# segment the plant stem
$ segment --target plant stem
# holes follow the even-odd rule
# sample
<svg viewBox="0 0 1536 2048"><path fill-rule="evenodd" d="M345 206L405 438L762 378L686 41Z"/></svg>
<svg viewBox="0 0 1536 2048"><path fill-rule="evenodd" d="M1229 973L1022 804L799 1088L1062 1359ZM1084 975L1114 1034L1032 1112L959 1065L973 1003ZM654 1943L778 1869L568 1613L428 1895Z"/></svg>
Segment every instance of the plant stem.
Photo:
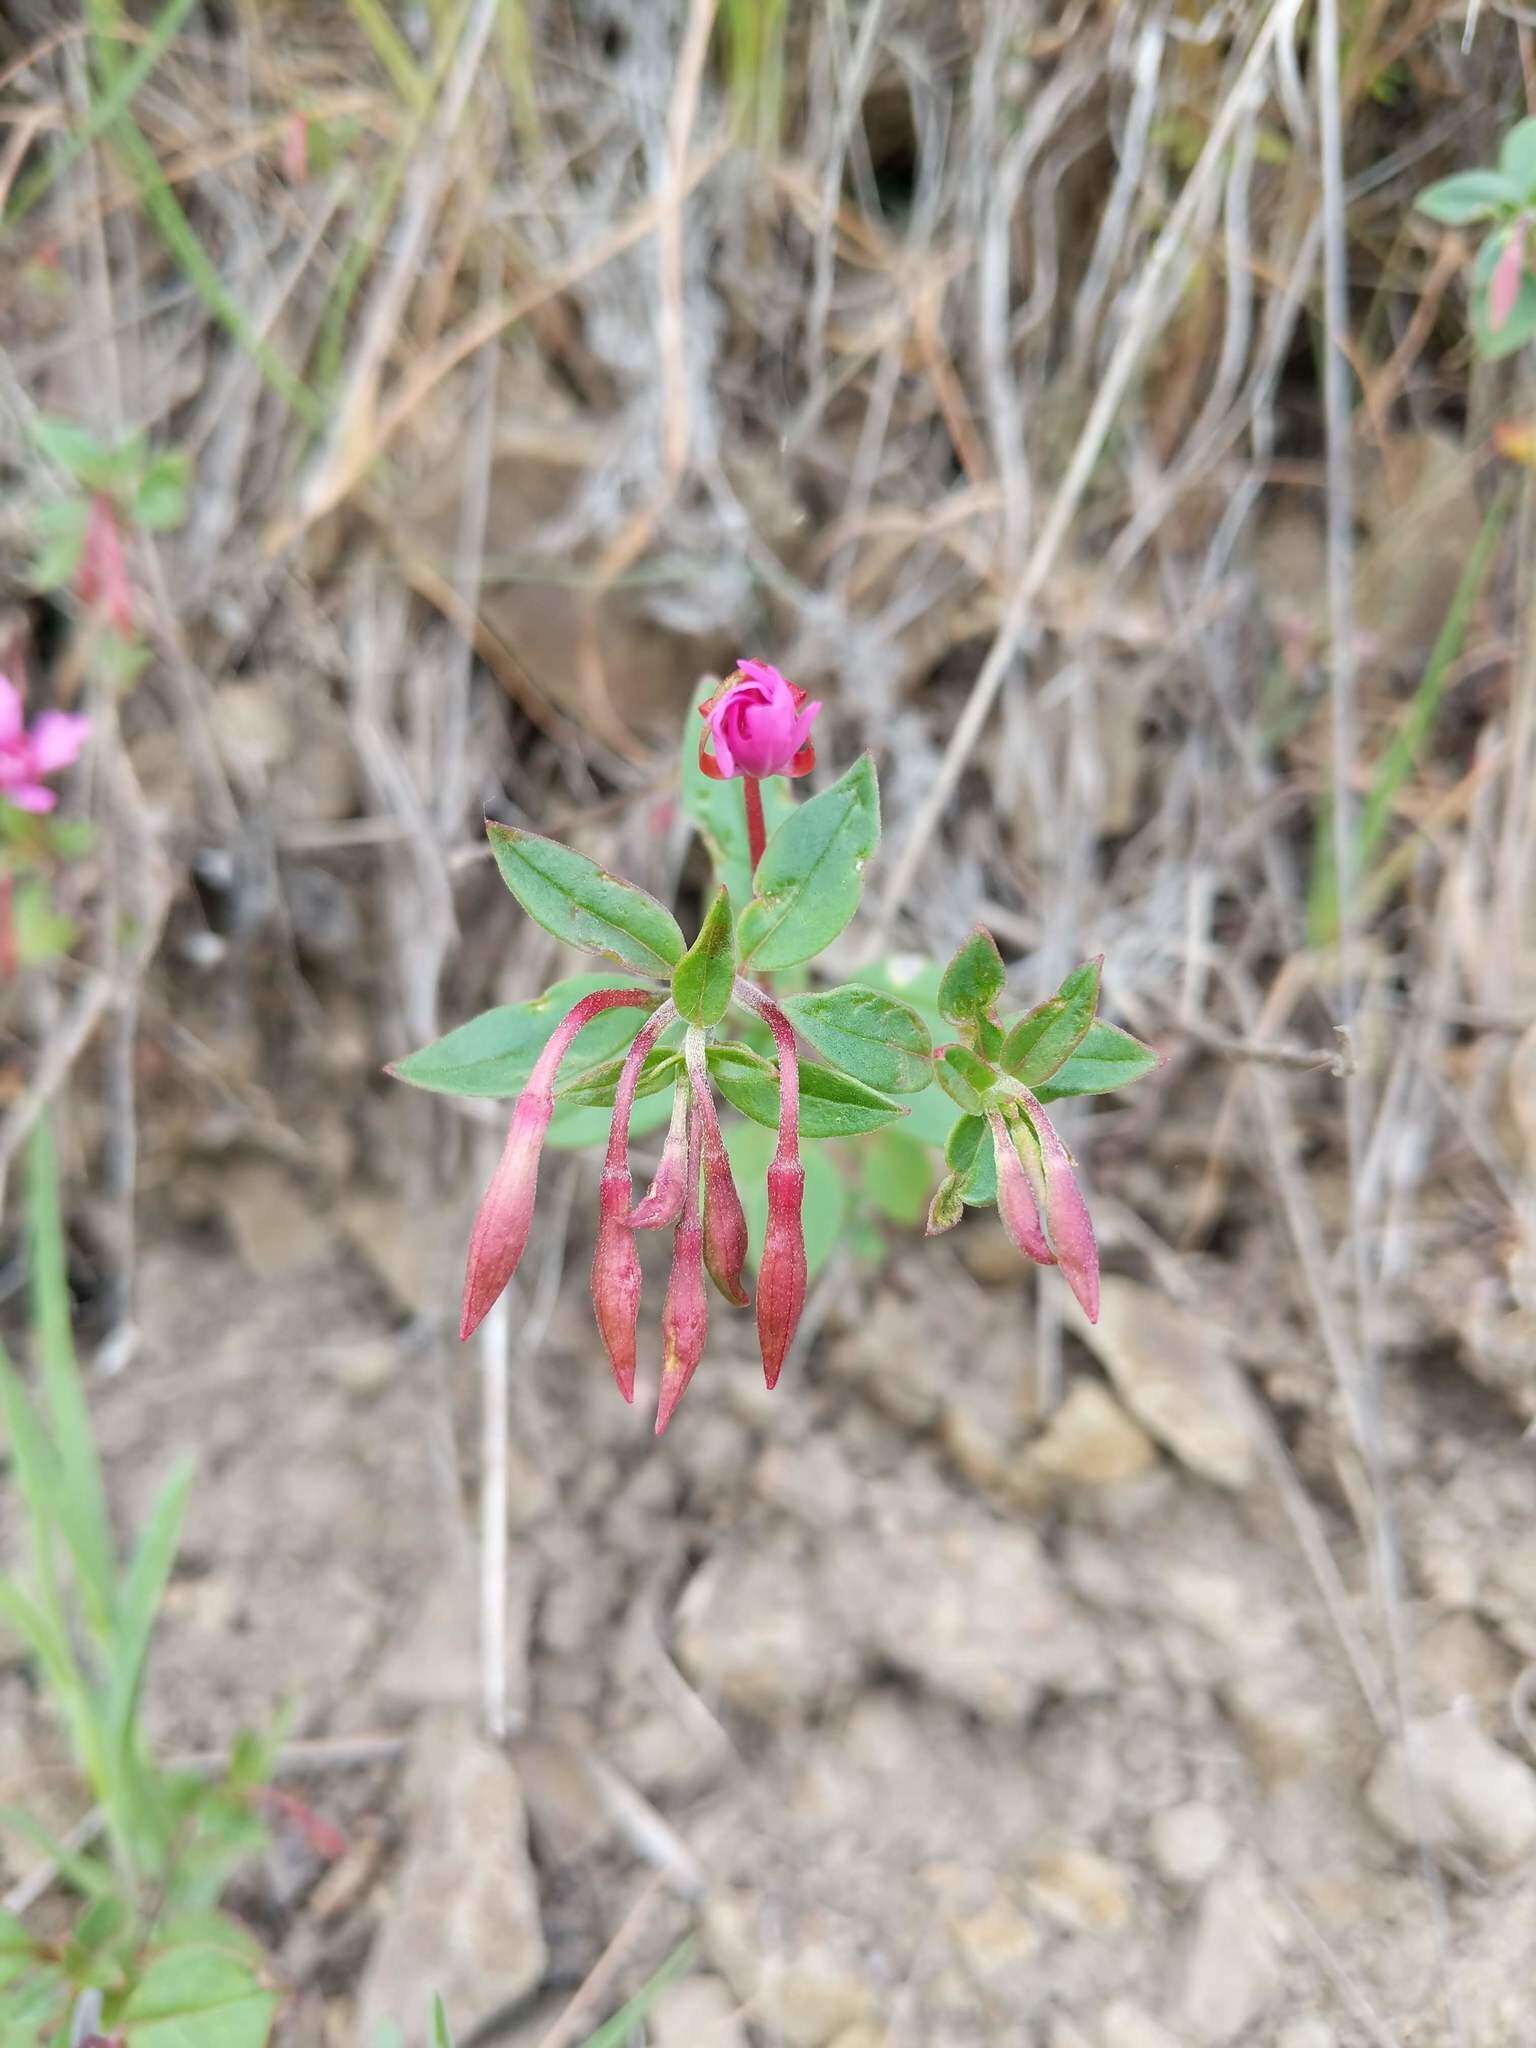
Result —
<svg viewBox="0 0 1536 2048"><path fill-rule="evenodd" d="M748 835L750 868L754 878L765 847L766 833L761 783L757 778L746 775L743 779L743 794Z"/></svg>

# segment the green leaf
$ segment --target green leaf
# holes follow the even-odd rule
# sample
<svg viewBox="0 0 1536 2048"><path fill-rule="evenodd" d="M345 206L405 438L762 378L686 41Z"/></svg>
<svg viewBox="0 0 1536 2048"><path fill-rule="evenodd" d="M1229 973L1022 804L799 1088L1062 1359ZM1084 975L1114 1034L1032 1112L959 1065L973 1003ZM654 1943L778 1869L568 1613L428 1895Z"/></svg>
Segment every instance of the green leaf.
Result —
<svg viewBox="0 0 1536 2048"><path fill-rule="evenodd" d="M996 1168L989 1126L983 1116L966 1115L955 1122L945 1146L946 1163L957 1176L963 1201L970 1206L984 1206L996 1200Z"/></svg>
<svg viewBox="0 0 1536 2048"><path fill-rule="evenodd" d="M1414 202L1416 209L1444 225L1461 226L1492 218L1502 210L1519 204L1523 189L1508 176L1491 170L1474 170L1451 176L1433 183L1420 192Z"/></svg>
<svg viewBox="0 0 1536 2048"><path fill-rule="evenodd" d="M875 1087L902 1094L923 1090L932 1083L932 1044L927 1027L914 1009L874 988L850 984L827 991L788 996L781 1004L799 1032L829 1062Z"/></svg>
<svg viewBox="0 0 1536 2048"><path fill-rule="evenodd" d="M800 1095L800 1134L804 1139L853 1137L879 1128L905 1115L902 1106L851 1077L802 1061L799 1067ZM778 1129L780 1102L778 1065L739 1044L711 1045L706 1056L719 1091L732 1106L765 1127Z"/></svg>
<svg viewBox="0 0 1536 2048"><path fill-rule="evenodd" d="M78 936L78 925L54 909L46 883L36 877L17 883L13 903L13 934L17 959L22 966L40 965L66 954Z"/></svg>
<svg viewBox="0 0 1536 2048"><path fill-rule="evenodd" d="M1527 118L1516 124L1504 137L1499 151L1499 170L1514 187L1517 200L1528 200L1536 196L1536 118Z"/></svg>
<svg viewBox="0 0 1536 2048"><path fill-rule="evenodd" d="M943 973L937 997L939 1011L950 1023L960 1026L976 1024L991 1011L1003 991L1005 976L1003 964L991 934L978 925L962 944Z"/></svg>
<svg viewBox="0 0 1536 2048"><path fill-rule="evenodd" d="M735 934L728 890L722 885L709 909L694 944L674 971L671 991L680 1017L687 1023L708 1029L720 1021L729 1005L735 974Z"/></svg>
<svg viewBox="0 0 1536 2048"><path fill-rule="evenodd" d="M162 1490L142 1534L121 1587L115 1616L110 1662L108 1724L110 1737L125 1749L133 1734L151 1635L175 1561L192 1475L190 1460L181 1461Z"/></svg>
<svg viewBox="0 0 1536 2048"><path fill-rule="evenodd" d="M68 420L45 415L37 417L32 426L33 439L43 454L90 490L108 490L119 480L121 463L120 455L84 428Z"/></svg>
<svg viewBox="0 0 1536 2048"><path fill-rule="evenodd" d="M578 1150L605 1143L611 1126L611 1109L558 1103L545 1140L547 1145L564 1150ZM635 1140L658 1128L668 1120L671 1105L670 1096L662 1091L650 1097L637 1100L630 1124L630 1137Z"/></svg>
<svg viewBox="0 0 1536 2048"><path fill-rule="evenodd" d="M187 515L187 500L191 471L190 457L183 451L170 449L152 459L145 469L133 496L130 509L131 518L138 527L152 531L171 530L183 524Z"/></svg>
<svg viewBox="0 0 1536 2048"><path fill-rule="evenodd" d="M775 1135L755 1122L745 1122L727 1119L725 1142L747 1221L749 1241L748 1260L754 1272L760 1263L767 1219L766 1171L776 1149ZM845 1183L825 1150L819 1146L804 1152L805 1187L802 1212L806 1244L808 1277L813 1277L827 1259L843 1228L846 1204Z"/></svg>
<svg viewBox="0 0 1536 2048"><path fill-rule="evenodd" d="M640 986L622 977L587 975L564 978L538 997L524 1003L494 1007L387 1068L391 1076L434 1093L506 1099L520 1093L546 1043L581 997L613 986ZM582 1028L567 1058L586 1068L622 1052L638 1031L648 1012L626 1006L601 1013Z"/></svg>
<svg viewBox="0 0 1536 2048"><path fill-rule="evenodd" d="M977 1116L983 1111L987 1097L999 1078L988 1063L964 1045L953 1044L941 1049L935 1061L935 1077L943 1090L962 1111Z"/></svg>
<svg viewBox="0 0 1536 2048"><path fill-rule="evenodd" d="M941 1234L953 1228L960 1222L964 1207L961 1178L957 1173L948 1172L941 1180L932 1197L927 1214L926 1235L933 1236Z"/></svg>
<svg viewBox="0 0 1536 2048"><path fill-rule="evenodd" d="M618 1083L625 1061L622 1054L586 1070L557 1089L557 1101L575 1106L607 1110L613 1107ZM677 1049L657 1047L647 1055L636 1090L636 1100L651 1096L674 1082L682 1068L683 1056Z"/></svg>
<svg viewBox="0 0 1536 2048"><path fill-rule="evenodd" d="M29 574L32 587L42 592L67 588L75 578L83 551L90 514L88 501L82 497L68 496L51 500L37 507L32 515L31 524L35 544Z"/></svg>
<svg viewBox="0 0 1536 2048"><path fill-rule="evenodd" d="M1016 1022L1006 1035L999 1058L1003 1069L1032 1089L1051 1076L1075 1050L1093 1021L1097 1009L1103 955L1076 968L1065 978L1056 995L1041 1003Z"/></svg>
<svg viewBox="0 0 1536 2048"><path fill-rule="evenodd" d="M879 799L874 767L865 754L829 789L798 807L772 834L758 868L753 899L741 916L740 958L760 973L781 970L816 956L845 928L857 909L862 892L864 867L879 839Z"/></svg>
<svg viewBox="0 0 1536 2048"><path fill-rule="evenodd" d="M487 832L502 879L531 917L563 942L613 959L625 967L669 975L686 951L682 934L671 914L649 894L607 873L586 856L555 841L498 823L488 823Z"/></svg>
<svg viewBox="0 0 1536 2048"><path fill-rule="evenodd" d="M738 917L752 896L749 848L741 779L717 781L705 776L698 764L699 735L703 725L697 709L718 686L715 678L705 677L697 687L683 733L680 774L682 808L699 833L711 858L717 882L726 887ZM769 835L797 808L783 777L772 777L761 782L765 825Z"/></svg>
<svg viewBox="0 0 1536 2048"><path fill-rule="evenodd" d="M432 2036L433 2048L454 2048L443 2002L440 1996L434 1995L432 2006Z"/></svg>
<svg viewBox="0 0 1536 2048"><path fill-rule="evenodd" d="M1047 1083L1034 1091L1043 1103L1070 1096L1105 1093L1134 1082L1162 1064L1161 1056L1128 1033L1102 1020L1096 1020L1072 1055Z"/></svg>
<svg viewBox="0 0 1536 2048"><path fill-rule="evenodd" d="M278 2000L260 1980L261 1951L234 1923L212 1914L173 1924L151 1954L126 2002L111 2017L109 2031L123 2033L129 2048L265 2048Z"/></svg>
<svg viewBox="0 0 1536 2048"><path fill-rule="evenodd" d="M925 1146L910 1136L904 1127L879 1130L861 1149L861 1187L865 1200L891 1221L910 1227L922 1221L927 1211L931 1178L930 1154Z"/></svg>

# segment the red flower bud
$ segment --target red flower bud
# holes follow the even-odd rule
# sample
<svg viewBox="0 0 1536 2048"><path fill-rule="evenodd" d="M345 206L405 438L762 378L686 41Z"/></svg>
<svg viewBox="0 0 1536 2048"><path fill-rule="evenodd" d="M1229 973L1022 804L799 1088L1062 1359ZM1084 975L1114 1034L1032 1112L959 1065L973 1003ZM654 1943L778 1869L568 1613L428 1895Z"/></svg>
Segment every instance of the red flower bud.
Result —
<svg viewBox="0 0 1536 2048"><path fill-rule="evenodd" d="M1075 1296L1091 1323L1098 1320L1100 1293L1099 1264L1096 1242L1087 1206L1074 1172L1072 1158L1038 1100L1026 1090L1020 1093L1038 1149L1044 1184L1045 1222L1057 1260ZM1020 1146L1031 1144L1030 1132L1020 1131Z"/></svg>
<svg viewBox="0 0 1536 2048"><path fill-rule="evenodd" d="M1057 1262L1044 1234L1036 1195L1014 1134L1000 1111L989 1111L988 1121L992 1136L997 1182L997 1203L1000 1217L1017 1249L1036 1264L1052 1265ZM1033 1150L1033 1140L1026 1131L1022 1142Z"/></svg>
<svg viewBox="0 0 1536 2048"><path fill-rule="evenodd" d="M793 1028L786 1014L767 995L740 978L735 985L736 997L758 1011L773 1032L780 1073L779 1146L767 1172L768 1217L756 1296L757 1324L766 1384L770 1390L776 1385L803 1309L808 1280L802 1214L805 1173L798 1157L798 1059Z"/></svg>
<svg viewBox="0 0 1536 2048"><path fill-rule="evenodd" d="M701 1121L696 1107L690 1115L685 1207L674 1239L674 1256L662 1318L664 1353L655 1434L663 1434L701 1359L707 1337L708 1309L703 1263L703 1232L699 1196Z"/></svg>
<svg viewBox="0 0 1536 2048"><path fill-rule="evenodd" d="M643 1278L631 1221L632 1182L628 1161L629 1129L637 1087L646 1059L660 1034L677 1015L669 999L648 1019L630 1045L617 1085L607 1153L601 1180L599 1231L590 1282L596 1318L620 1394L632 1402L636 1359L636 1331Z"/></svg>
<svg viewBox="0 0 1536 2048"><path fill-rule="evenodd" d="M680 1083L675 1089L670 1124L661 1159L646 1195L630 1213L628 1220L631 1230L661 1228L674 1226L682 1213L686 1172L686 1129L690 1089Z"/></svg>
<svg viewBox="0 0 1536 2048"><path fill-rule="evenodd" d="M734 1180L709 1084L704 1031L689 1030L686 1041L686 1057L695 1111L700 1123L704 1185L704 1257L707 1270L717 1289L733 1306L746 1306L749 1298L741 1282L748 1248L747 1221Z"/></svg>
<svg viewBox="0 0 1536 2048"><path fill-rule="evenodd" d="M534 1208L540 1155L553 1108L554 1082L561 1062L580 1030L595 1016L613 1007L649 1007L655 1000L654 993L639 989L599 990L581 999L561 1022L546 1045L516 1103L502 1157L477 1213L470 1241L461 1318L460 1339L468 1339L514 1275L526 1245Z"/></svg>

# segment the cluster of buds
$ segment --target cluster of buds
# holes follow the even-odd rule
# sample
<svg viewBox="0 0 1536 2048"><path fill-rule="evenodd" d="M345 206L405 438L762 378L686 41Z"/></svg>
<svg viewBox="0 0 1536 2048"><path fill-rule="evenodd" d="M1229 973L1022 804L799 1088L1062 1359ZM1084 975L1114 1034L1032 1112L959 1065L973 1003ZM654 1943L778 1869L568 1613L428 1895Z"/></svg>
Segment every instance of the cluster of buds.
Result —
<svg viewBox="0 0 1536 2048"><path fill-rule="evenodd" d="M767 1172L767 1229L757 1277L756 1320L766 1384L775 1387L801 1316L808 1279L803 1223L804 1170L799 1158L799 1066L793 1026L768 991L734 972L734 955L704 956L705 970L724 971L723 1000L682 1019L676 999L655 989L613 986L580 998L555 1029L516 1102L503 1154L478 1211L471 1237L460 1329L469 1338L517 1270L529 1236L542 1146L553 1114L559 1068L583 1027L606 1011L630 1006L648 1011L619 1068L600 1187L598 1232L590 1282L596 1321L622 1398L633 1401L642 1279L636 1232L672 1228L674 1251L661 1319L663 1350L656 1432L663 1433L702 1358L709 1324L705 1275L732 1306L750 1305L744 1281L748 1250L747 1221L720 1126L706 1055L713 1028L695 1016L720 1016L729 1001L765 1022L774 1039L779 1072L778 1144ZM809 727L821 708L765 663L745 661L704 706L699 766L712 779L742 778L754 843L761 833L761 778L807 773L814 762ZM629 1158L631 1120L641 1079L663 1033L686 1021L680 1071L661 1159L645 1196L636 1204Z"/></svg>

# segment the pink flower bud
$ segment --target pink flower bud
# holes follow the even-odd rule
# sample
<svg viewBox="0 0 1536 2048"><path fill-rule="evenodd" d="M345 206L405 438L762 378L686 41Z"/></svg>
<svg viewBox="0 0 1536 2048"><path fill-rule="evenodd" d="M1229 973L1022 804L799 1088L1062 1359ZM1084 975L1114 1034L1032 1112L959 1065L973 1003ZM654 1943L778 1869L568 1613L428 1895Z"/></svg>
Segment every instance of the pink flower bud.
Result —
<svg viewBox="0 0 1536 2048"><path fill-rule="evenodd" d="M1100 1293L1098 1250L1087 1206L1074 1172L1072 1158L1038 1100L1027 1091L1020 1091L1037 1146L1044 1186L1045 1223L1059 1266L1090 1323L1098 1320ZM1021 1146L1031 1143L1028 1131L1019 1133Z"/></svg>
<svg viewBox="0 0 1536 2048"><path fill-rule="evenodd" d="M516 1103L502 1156L477 1213L470 1241L461 1318L460 1339L471 1336L513 1276L523 1254L531 1226L542 1146L554 1106L554 1084L561 1061L580 1030L595 1016L613 1007L648 1007L656 1001L654 993L639 989L599 990L579 1000L549 1039Z"/></svg>
<svg viewBox="0 0 1536 2048"><path fill-rule="evenodd" d="M83 604L100 612L120 635L131 638L134 630L133 602L117 514L110 498L100 493L91 499L81 555L75 578L76 592Z"/></svg>
<svg viewBox="0 0 1536 2048"><path fill-rule="evenodd" d="M741 1282L748 1248L747 1224L721 1132L708 1077L705 1036L702 1030L689 1030L686 1041L686 1057L695 1111L700 1123L704 1182L704 1260L710 1276L722 1296L734 1306L746 1306L749 1298Z"/></svg>
<svg viewBox="0 0 1536 2048"><path fill-rule="evenodd" d="M988 1112L996 1168L997 1203L1000 1216L1016 1248L1027 1258L1043 1266L1057 1263L1044 1235L1037 1200L1013 1134L1001 1112ZM1033 1140L1026 1135L1024 1142L1033 1146Z"/></svg>
<svg viewBox="0 0 1536 2048"><path fill-rule="evenodd" d="M676 1017L675 1007L669 999L649 1018L631 1043L619 1078L601 1186L600 1226L590 1279L596 1319L620 1393L626 1401L632 1401L636 1358L636 1332L643 1279L631 1221L632 1180L628 1163L629 1129L635 1096L644 1063L659 1036Z"/></svg>
<svg viewBox="0 0 1536 2048"><path fill-rule="evenodd" d="M658 1436L664 1432L701 1359L707 1337L708 1310L703 1261L703 1228L699 1203L700 1119L696 1108L690 1114L688 1156L684 1212L674 1239L674 1256L662 1318L664 1353L655 1429Z"/></svg>
<svg viewBox="0 0 1536 2048"><path fill-rule="evenodd" d="M1491 333L1499 333L1508 324L1517 303L1524 273L1526 224L1523 216L1515 225L1495 265L1488 287L1488 326Z"/></svg>
<svg viewBox="0 0 1536 2048"><path fill-rule="evenodd" d="M686 1172L686 1127L690 1095L688 1087L681 1083L675 1088L670 1124L661 1159L646 1195L631 1212L628 1220L631 1230L664 1228L674 1226L682 1213Z"/></svg>
<svg viewBox="0 0 1536 2048"><path fill-rule="evenodd" d="M780 1072L780 1113L778 1150L767 1171L768 1216L756 1295L757 1324L766 1384L770 1390L775 1387L803 1311L807 1282L807 1266L802 1215L805 1172L798 1158L798 1059L793 1028L786 1014L768 996L748 982L737 979L735 996L762 1015L773 1034Z"/></svg>
<svg viewBox="0 0 1536 2048"><path fill-rule="evenodd" d="M707 726L700 740L699 763L704 775L717 780L741 776L758 779L774 775L802 776L814 766L814 749L809 740L810 729L822 707L765 662L745 659L713 698L700 707ZM706 742L713 737L713 756L706 751Z"/></svg>

